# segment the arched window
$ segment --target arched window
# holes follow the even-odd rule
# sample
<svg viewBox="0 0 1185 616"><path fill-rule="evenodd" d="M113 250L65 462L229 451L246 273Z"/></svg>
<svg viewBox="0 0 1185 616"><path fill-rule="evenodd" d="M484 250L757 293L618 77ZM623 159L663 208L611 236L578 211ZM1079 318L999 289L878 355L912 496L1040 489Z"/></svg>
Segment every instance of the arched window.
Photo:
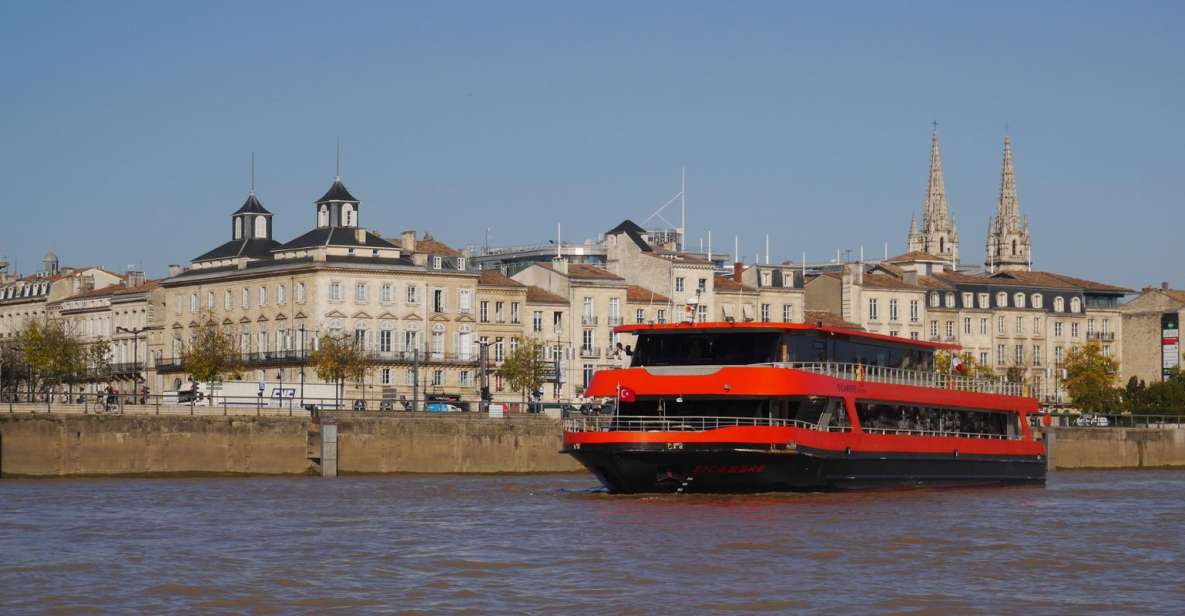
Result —
<svg viewBox="0 0 1185 616"><path fill-rule="evenodd" d="M1071 313L1077 313L1081 312L1081 298L1075 297L1071 299Z"/></svg>
<svg viewBox="0 0 1185 616"><path fill-rule="evenodd" d="M242 217L235 217L234 222L234 240L242 239Z"/></svg>
<svg viewBox="0 0 1185 616"><path fill-rule="evenodd" d="M1039 293L1034 293L1031 298L1032 302L1032 307L1038 309L1043 309L1043 296Z"/></svg>
<svg viewBox="0 0 1185 616"><path fill-rule="evenodd" d="M318 227L325 227L329 226L329 216L328 207L325 203L319 206L318 215Z"/></svg>
<svg viewBox="0 0 1185 616"><path fill-rule="evenodd" d="M1057 296L1054 300L1054 312L1065 312L1065 302L1063 297Z"/></svg>
<svg viewBox="0 0 1185 616"><path fill-rule="evenodd" d="M350 204L344 204L342 207L342 214L343 226L349 227L354 226L354 207Z"/></svg>
<svg viewBox="0 0 1185 616"><path fill-rule="evenodd" d="M1012 254L1013 256L1017 255L1017 240L1013 238L1012 243Z"/></svg>
<svg viewBox="0 0 1185 616"><path fill-rule="evenodd" d="M1006 292L998 292L996 296L996 301L997 307L1007 307L1007 297L1008 297Z"/></svg>
<svg viewBox="0 0 1185 616"><path fill-rule="evenodd" d="M1014 294L1014 307L1019 308L1025 308L1025 301L1026 295L1022 292L1018 292Z"/></svg>
<svg viewBox="0 0 1185 616"><path fill-rule="evenodd" d="M265 216L256 216L255 221L255 228L253 238L267 238L267 222Z"/></svg>
<svg viewBox="0 0 1185 616"><path fill-rule="evenodd" d="M939 307L940 303L940 298L939 293L935 292L930 294L930 307Z"/></svg>

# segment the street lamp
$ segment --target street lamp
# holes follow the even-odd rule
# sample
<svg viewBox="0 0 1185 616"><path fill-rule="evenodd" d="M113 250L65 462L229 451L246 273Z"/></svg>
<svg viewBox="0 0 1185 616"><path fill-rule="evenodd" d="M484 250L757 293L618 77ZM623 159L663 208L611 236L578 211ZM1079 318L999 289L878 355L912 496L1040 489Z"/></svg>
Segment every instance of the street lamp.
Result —
<svg viewBox="0 0 1185 616"><path fill-rule="evenodd" d="M132 399L135 400L135 386L140 379L140 367L138 364L139 359L138 354L138 338L141 333L148 330L148 327L136 328L126 328L121 326L117 326L116 331L133 335L133 360L132 364L133 372L133 386Z"/></svg>

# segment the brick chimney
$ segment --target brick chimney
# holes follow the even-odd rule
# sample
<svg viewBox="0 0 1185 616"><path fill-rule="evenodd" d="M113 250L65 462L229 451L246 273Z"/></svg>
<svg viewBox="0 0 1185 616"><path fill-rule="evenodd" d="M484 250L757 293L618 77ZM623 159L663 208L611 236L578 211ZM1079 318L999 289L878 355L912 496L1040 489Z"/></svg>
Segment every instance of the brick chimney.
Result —
<svg viewBox="0 0 1185 616"><path fill-rule="evenodd" d="M733 275L733 280L739 284L742 283L743 272L744 270L744 266L742 262L734 262Z"/></svg>
<svg viewBox="0 0 1185 616"><path fill-rule="evenodd" d="M1168 291L1169 289L1169 283L1166 281L1162 281L1161 286L1161 290L1164 291Z"/></svg>

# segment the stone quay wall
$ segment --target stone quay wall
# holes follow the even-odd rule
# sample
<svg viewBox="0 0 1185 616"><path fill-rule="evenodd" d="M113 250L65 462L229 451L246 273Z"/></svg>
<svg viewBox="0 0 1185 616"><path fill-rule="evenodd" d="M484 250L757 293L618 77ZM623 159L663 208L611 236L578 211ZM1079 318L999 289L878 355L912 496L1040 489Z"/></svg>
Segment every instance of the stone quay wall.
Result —
<svg viewBox="0 0 1185 616"><path fill-rule="evenodd" d="M1053 470L1080 469L1124 469L1185 467L1185 427L1132 428L1060 427L1047 429L1048 469Z"/></svg>
<svg viewBox="0 0 1185 616"><path fill-rule="evenodd" d="M0 476L20 477L212 475L235 474L288 475L316 474L319 466L309 458L310 418L293 417L86 415L17 413L0 415ZM562 433L558 421L538 416L487 417L471 415L449 416L409 413L380 417L358 413L333 413L338 425L338 473L451 473L568 472L583 469L569 457L559 453Z"/></svg>

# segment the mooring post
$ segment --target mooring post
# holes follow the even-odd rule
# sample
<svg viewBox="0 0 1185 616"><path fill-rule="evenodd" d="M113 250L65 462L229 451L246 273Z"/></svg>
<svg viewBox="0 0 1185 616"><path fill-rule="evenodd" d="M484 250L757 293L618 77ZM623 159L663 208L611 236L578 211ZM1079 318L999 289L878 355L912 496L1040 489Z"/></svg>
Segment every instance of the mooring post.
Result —
<svg viewBox="0 0 1185 616"><path fill-rule="evenodd" d="M320 429L321 431L321 459L320 461L322 477L337 477L337 471L338 445L336 420L332 417L322 417Z"/></svg>
<svg viewBox="0 0 1185 616"><path fill-rule="evenodd" d="M1044 437L1046 454L1047 472L1056 470L1054 462L1054 448L1056 440L1056 428L1051 426L1047 426L1044 431Z"/></svg>

